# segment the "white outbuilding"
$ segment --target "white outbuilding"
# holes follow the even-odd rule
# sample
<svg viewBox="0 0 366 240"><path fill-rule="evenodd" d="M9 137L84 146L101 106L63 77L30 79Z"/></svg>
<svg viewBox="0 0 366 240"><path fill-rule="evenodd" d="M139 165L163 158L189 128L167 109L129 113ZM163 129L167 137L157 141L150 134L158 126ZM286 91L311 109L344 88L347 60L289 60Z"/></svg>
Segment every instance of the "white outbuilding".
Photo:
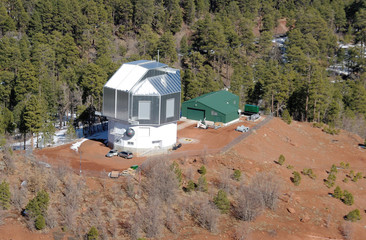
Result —
<svg viewBox="0 0 366 240"><path fill-rule="evenodd" d="M111 147L116 149L132 151L135 155L147 154L161 151L165 151L173 146L177 140L177 124L180 114L180 103L181 91L180 70L168 67L166 64L154 61L141 60L123 64L108 81L104 86L103 91L103 115L108 118L108 142Z"/></svg>

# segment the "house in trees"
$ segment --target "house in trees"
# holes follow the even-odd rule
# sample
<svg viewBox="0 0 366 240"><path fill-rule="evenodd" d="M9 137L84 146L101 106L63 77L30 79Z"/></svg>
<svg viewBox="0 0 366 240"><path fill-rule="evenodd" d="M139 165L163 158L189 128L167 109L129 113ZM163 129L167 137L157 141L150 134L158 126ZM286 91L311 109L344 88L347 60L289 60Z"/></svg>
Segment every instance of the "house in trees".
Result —
<svg viewBox="0 0 366 240"><path fill-rule="evenodd" d="M219 91L208 93L193 99L191 99L182 103L182 116L195 120L203 120L205 119L209 121L227 123L235 120L239 118L239 97L233 93L223 90Z"/></svg>
<svg viewBox="0 0 366 240"><path fill-rule="evenodd" d="M149 152L164 151L170 148L176 143L177 135L177 123L180 113L180 104L181 90L180 71L169 67L162 63L154 61L141 60L123 64L108 81L104 86L103 91L103 115L108 118L108 143L113 148L121 150L128 150L140 155Z"/></svg>

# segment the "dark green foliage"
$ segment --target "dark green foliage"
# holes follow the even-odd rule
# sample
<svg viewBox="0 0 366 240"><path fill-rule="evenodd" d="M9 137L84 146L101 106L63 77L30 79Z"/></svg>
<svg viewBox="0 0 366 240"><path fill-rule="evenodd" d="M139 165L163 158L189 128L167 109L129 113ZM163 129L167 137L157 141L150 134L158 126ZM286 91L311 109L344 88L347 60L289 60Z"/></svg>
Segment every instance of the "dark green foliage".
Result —
<svg viewBox="0 0 366 240"><path fill-rule="evenodd" d="M49 197L48 193L44 190L42 190L37 193L36 197L35 197L29 201L25 208L28 211L29 215L37 219L37 217L41 215L44 217L47 211L48 206L49 202Z"/></svg>
<svg viewBox="0 0 366 240"><path fill-rule="evenodd" d="M316 180L316 175L314 174L312 169L311 168L307 169L309 168L304 168L302 172L302 174L309 176L310 178L314 180L315 178Z"/></svg>
<svg viewBox="0 0 366 240"><path fill-rule="evenodd" d="M90 240L98 240L99 238L99 234L97 229L93 226L92 226L89 231L87 235L87 239Z"/></svg>
<svg viewBox="0 0 366 240"><path fill-rule="evenodd" d="M229 199L228 199L225 191L223 190L219 190L217 194L214 198L214 202L217 207L221 212L222 213L227 213L229 211L230 207L230 203Z"/></svg>
<svg viewBox="0 0 366 240"><path fill-rule="evenodd" d="M171 166L172 169L176 175L177 178L179 183L179 187L182 183L183 178L182 175L182 171L179 167L178 163L174 162L173 163Z"/></svg>
<svg viewBox="0 0 366 240"><path fill-rule="evenodd" d="M339 186L337 186L334 190L333 197L338 199L342 199L343 196L343 192Z"/></svg>
<svg viewBox="0 0 366 240"><path fill-rule="evenodd" d="M331 171L328 176L326 180L325 181L325 185L329 188L333 187L335 183L336 179L336 177L335 173Z"/></svg>
<svg viewBox="0 0 366 240"><path fill-rule="evenodd" d="M235 169L233 175L233 179L237 181L240 181L241 175L241 171L239 169Z"/></svg>
<svg viewBox="0 0 366 240"><path fill-rule="evenodd" d="M362 173L360 172L358 172L352 179L353 182L357 182L358 180L362 179Z"/></svg>
<svg viewBox="0 0 366 240"><path fill-rule="evenodd" d="M295 167L292 165L287 165L286 168L291 170L292 169Z"/></svg>
<svg viewBox="0 0 366 240"><path fill-rule="evenodd" d="M279 157L278 162L278 164L282 166L284 164L285 160L284 154L283 156L282 153Z"/></svg>
<svg viewBox="0 0 366 240"><path fill-rule="evenodd" d="M205 175L207 171L204 165L202 165L198 171L201 175Z"/></svg>
<svg viewBox="0 0 366 240"><path fill-rule="evenodd" d="M329 127L325 127L327 128L323 128L323 131L326 133L333 135L338 135L340 131L341 130Z"/></svg>
<svg viewBox="0 0 366 240"><path fill-rule="evenodd" d="M291 116L290 115L288 110L286 109L285 109L282 114L282 120L286 122L287 124L291 124L292 120Z"/></svg>
<svg viewBox="0 0 366 240"><path fill-rule="evenodd" d="M335 164L334 163L331 167L330 173L335 173L335 175L338 171L337 168Z"/></svg>
<svg viewBox="0 0 366 240"><path fill-rule="evenodd" d="M346 205L350 206L353 205L354 201L353 195L346 190L343 193L343 201Z"/></svg>
<svg viewBox="0 0 366 240"><path fill-rule="evenodd" d="M43 215L38 215L36 218L35 222L35 226L37 230L41 230L45 228L46 224L45 223L45 217L44 219Z"/></svg>
<svg viewBox="0 0 366 240"><path fill-rule="evenodd" d="M295 186L298 186L299 185L301 181L301 177L299 172L295 171L293 173L292 182L293 182Z"/></svg>
<svg viewBox="0 0 366 240"><path fill-rule="evenodd" d="M353 170L351 170L348 176L352 179L355 177L355 174Z"/></svg>
<svg viewBox="0 0 366 240"><path fill-rule="evenodd" d="M203 175L201 175L198 180L197 188L199 191L206 192L208 191L208 184L205 176Z"/></svg>
<svg viewBox="0 0 366 240"><path fill-rule="evenodd" d="M14 120L2 122L0 132L12 133L16 124L21 133L32 132L20 117L31 95L36 95L43 108L42 122L54 122L57 115L61 116L68 110L74 113L76 106L92 104L98 112L102 110L102 87L121 63L141 59L156 59L159 48L161 61L172 66L182 66L182 99L187 100L229 86L231 91L240 96L241 104L256 104L262 99L263 109L267 109L275 115L280 116L289 124L292 119L302 121L311 121L355 129L358 115L362 120L366 115L366 92L363 81L365 69L364 58L361 54L366 42L365 20L366 16L365 4L361 1L275 1L214 1L202 0L168 1L140 0L86 1L25 1L16 0L0 2L0 106L12 112ZM287 62L282 60L280 47L272 43L273 33L279 18L285 18L290 29L287 34L288 40L285 44ZM343 65L352 72L342 79L326 72L332 64ZM342 35L342 41L360 43L360 47L344 49L337 46L337 35ZM258 23L261 18L260 33L256 41L252 30ZM324 127L324 131L330 134L336 134L340 131L332 127ZM129 47L131 41L137 41L137 51ZM58 91L58 84L68 86L64 91ZM183 20L186 25L182 32ZM358 131L363 132L362 126Z"/></svg>
<svg viewBox="0 0 366 240"><path fill-rule="evenodd" d="M195 183L191 180L189 180L187 186L187 192L189 192L194 191L196 187Z"/></svg>
<svg viewBox="0 0 366 240"><path fill-rule="evenodd" d="M346 215L345 219L349 221L355 222L356 221L361 220L361 218L360 211L358 209L354 209L356 210L351 211Z"/></svg>
<svg viewBox="0 0 366 240"><path fill-rule="evenodd" d="M4 209L8 209L10 207L10 203L11 195L9 188L9 183L4 180L3 180L1 184L0 185L0 208Z"/></svg>

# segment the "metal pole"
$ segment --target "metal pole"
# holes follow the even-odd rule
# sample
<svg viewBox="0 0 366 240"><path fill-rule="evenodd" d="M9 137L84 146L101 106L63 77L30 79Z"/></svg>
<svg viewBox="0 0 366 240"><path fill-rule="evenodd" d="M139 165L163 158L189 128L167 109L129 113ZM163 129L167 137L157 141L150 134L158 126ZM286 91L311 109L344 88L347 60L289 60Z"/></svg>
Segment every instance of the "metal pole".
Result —
<svg viewBox="0 0 366 240"><path fill-rule="evenodd" d="M158 51L158 63L159 61L159 49Z"/></svg>
<svg viewBox="0 0 366 240"><path fill-rule="evenodd" d="M79 165L80 167L79 174L80 176L82 172L81 167L81 162L82 152L79 148Z"/></svg>

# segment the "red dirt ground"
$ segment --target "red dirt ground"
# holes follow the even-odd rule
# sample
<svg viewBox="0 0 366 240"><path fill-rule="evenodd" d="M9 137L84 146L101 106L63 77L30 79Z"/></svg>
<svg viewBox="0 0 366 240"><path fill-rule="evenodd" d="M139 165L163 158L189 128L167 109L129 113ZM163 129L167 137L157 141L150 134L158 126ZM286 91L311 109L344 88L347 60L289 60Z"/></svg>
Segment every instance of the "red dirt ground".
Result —
<svg viewBox="0 0 366 240"><path fill-rule="evenodd" d="M352 224L354 231L353 239L358 240L366 239L366 179L362 179L357 182L342 182L351 169L366 175L366 151L358 146L364 140L359 136L343 131L338 135L329 135L307 123L294 122L289 126L277 117L255 131L225 154L210 155L207 157L208 181L212 181L225 169L240 169L246 182L258 172L271 172L282 180L282 196L276 211L267 210L253 222L248 224L251 230L251 239L292 239L296 240L337 239L342 239L338 229L341 224L345 222L343 218L348 212L357 208L361 211L361 220ZM205 130L195 128L194 124L178 131L178 138L193 138L195 142L183 145L177 152L183 154L204 148L211 149L220 149L241 134L233 130L238 126L243 124L252 127L254 123L243 121L217 130L211 129ZM80 148L82 171L96 171L118 169L122 170L134 164L141 164L145 158L136 158L128 160L117 157L109 158L103 157L109 149L99 142L90 140L83 143ZM169 239L232 239L233 226L237 226L240 222L223 214L220 218L220 234L213 234L194 226L187 226L176 235L168 235ZM74 168L78 173L80 157L75 151L71 150L69 145L40 150L36 152L43 160L53 164L65 164ZM335 188L328 189L323 182L332 164L338 165L342 161L351 165L349 170L339 170L335 186L339 185L342 190L347 190L354 195L355 203L350 207L338 200L327 195ZM49 239L50 234L29 233L25 228L12 222L8 222L0 228L0 239ZM312 168L317 177L314 181L303 174L300 186L296 187L289 181L293 171L300 171L304 168ZM187 158L182 167L183 172L190 167L198 168L203 164ZM286 158L284 167L274 163L282 153ZM286 168L287 164L294 166L292 170ZM290 213L287 208L291 208L296 212ZM300 221L305 217L305 222Z"/></svg>
<svg viewBox="0 0 366 240"><path fill-rule="evenodd" d="M51 164L55 164L68 165L78 172L80 168L80 158L81 160L81 169L88 172L99 171L124 170L135 164L140 165L147 157L135 157L132 159L124 159L117 156L110 158L105 157L105 155L110 149L100 142L92 140L88 140L81 145L78 153L70 148L72 144L68 144L52 148L48 148L40 150L36 150L35 152L42 160ZM242 133L234 131L237 126L245 124L246 126L251 127L263 120L263 117L255 122L244 121L245 117L242 117L240 121L219 129L197 129L195 124L192 124L178 131L178 139L185 138L189 138L194 140L194 143L184 144L175 153L205 149L215 151L219 150L237 137L241 135ZM180 121L178 124L184 123Z"/></svg>

